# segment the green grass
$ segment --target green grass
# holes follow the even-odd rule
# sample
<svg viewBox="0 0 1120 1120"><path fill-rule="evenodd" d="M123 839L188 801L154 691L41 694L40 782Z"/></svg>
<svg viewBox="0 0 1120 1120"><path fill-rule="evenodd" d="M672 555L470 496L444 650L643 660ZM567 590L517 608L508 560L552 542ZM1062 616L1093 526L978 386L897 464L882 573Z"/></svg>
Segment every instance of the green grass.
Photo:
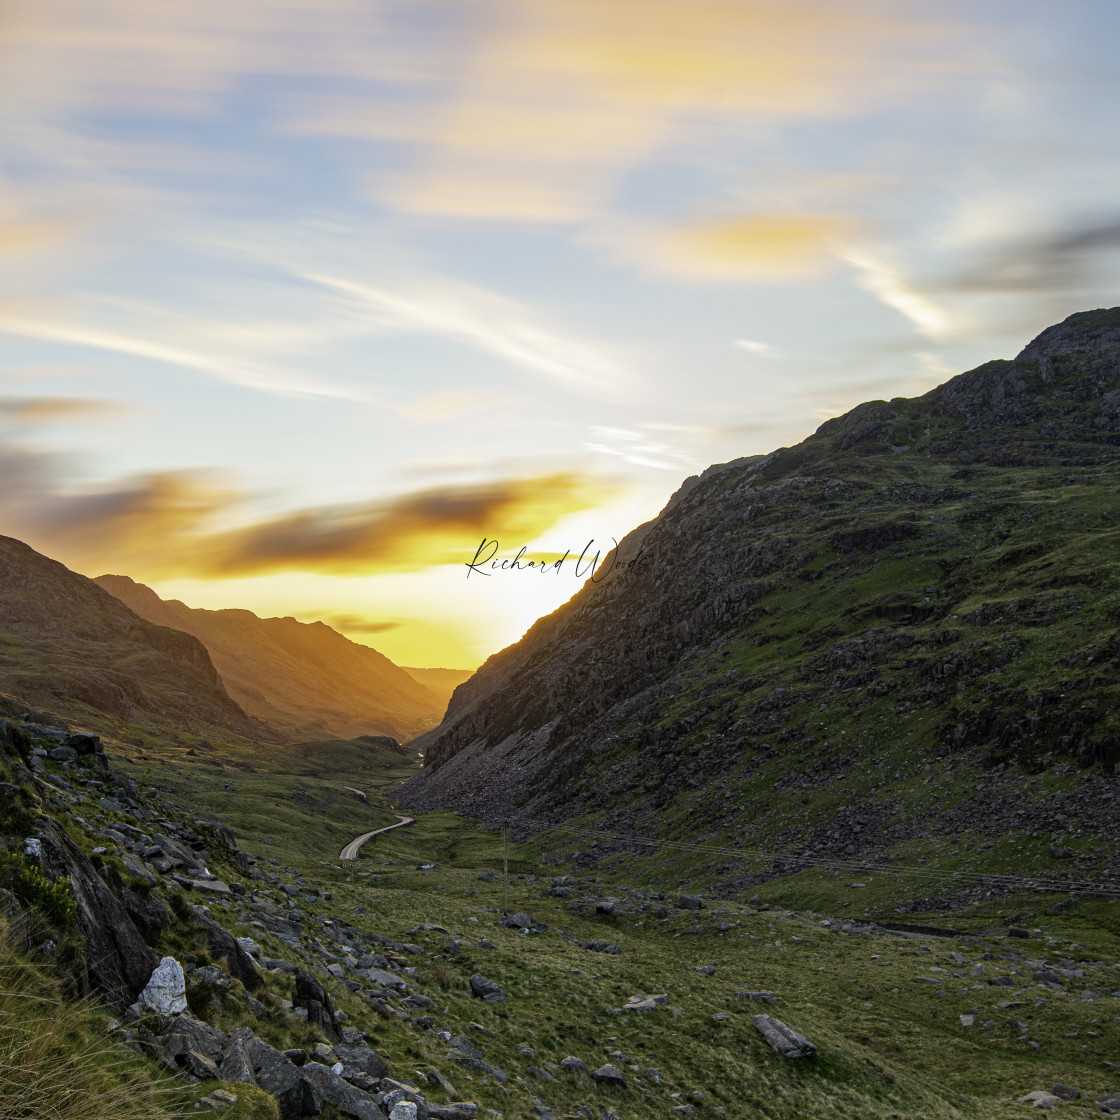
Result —
<svg viewBox="0 0 1120 1120"><path fill-rule="evenodd" d="M323 747L272 756L273 772L239 773L232 794L223 789L229 772L181 758L169 778L183 807L198 804L233 825L243 845L261 858L271 856L331 894L331 902L300 903L307 914L343 918L356 928L424 946L425 956L407 957L419 989L433 998L435 1029L467 1034L511 1080L507 1090L455 1065L433 1033L380 1017L360 998L333 984L335 1004L351 1015L398 1076L420 1082L428 1068L440 1068L463 1098L511 1116L524 1116L537 1096L562 1116L583 1105L631 1120L663 1116L677 1102L692 1103L699 1114L763 1120L999 1117L1016 1114L1005 1101L1062 1080L1097 1096L1120 1088L1120 1076L1101 1064L1119 1052L1120 971L1099 974L1112 982L1096 1003L1038 986L1026 974L1006 988L985 981L1021 963L999 958L1010 951L1057 959L1120 961L1120 908L1116 903L1083 901L1057 915L1047 913L1056 896L1029 892L978 901L962 910L905 915L908 920L966 931L970 938L922 942L890 936L854 937L819 924L823 917L892 917L896 903L936 889L921 874L982 865L987 872L1022 864L1021 848L1007 838L978 853L965 838L911 840L892 853L901 872L887 864L871 874L809 870L786 875L690 914L670 906L668 918L654 918L650 893L683 884L703 892L718 879L705 853L667 850L645 858L609 853L592 872L581 872L573 901L549 897L547 876L571 872L568 856L591 841L563 831L510 845L509 909L527 909L548 930L527 937L498 925L502 903L502 835L445 812L421 813L416 824L373 839L353 865L337 864L338 848L354 835L392 820L393 789L411 767L344 748ZM765 1046L750 1020L765 1010L812 1038L821 1051L813 1061L790 1062ZM234 1001L214 1020L225 1029L243 1022L277 1045L312 1045L316 1036L275 1010L257 1022ZM570 1053L594 1068L608 1061L624 1069L627 1089L604 1089L557 1066ZM507 1001L491 1005L471 997L466 979L479 971L508 990ZM666 993L674 1010L625 1014L613 1010L635 994ZM412 932L422 922L439 924L474 945L440 961L446 936ZM235 933L256 938L268 955L293 957L291 948L258 928L230 923ZM615 916L600 916L580 899L614 895L623 900ZM779 1003L773 1008L737 996L740 989L775 991ZM583 951L584 940L608 940L623 947L619 956ZM945 968L946 996L912 978ZM1011 920L1041 931L1025 941L1005 937ZM796 912L757 911L744 900L755 895ZM269 976L274 1000L291 996L291 980ZM368 790L369 807L340 795L347 784ZM557 1082L540 1081L527 1072L530 1065L551 1069ZM1030 1050L1014 1024L1022 1020L1041 1049ZM977 1025L964 1029L958 1016L975 1008ZM177 951L200 953L184 932ZM711 978L694 971L701 963L717 967ZM494 952L476 947L482 937L494 942ZM917 777L914 796L928 790ZM433 1101L445 1095L424 1085ZM317 806L330 802L329 821Z"/></svg>

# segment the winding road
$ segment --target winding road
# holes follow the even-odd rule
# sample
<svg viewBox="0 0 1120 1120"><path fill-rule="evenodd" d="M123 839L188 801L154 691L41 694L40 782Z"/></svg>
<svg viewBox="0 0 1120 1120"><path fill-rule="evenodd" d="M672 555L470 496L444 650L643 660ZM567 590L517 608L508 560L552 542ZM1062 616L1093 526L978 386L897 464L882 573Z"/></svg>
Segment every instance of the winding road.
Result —
<svg viewBox="0 0 1120 1120"><path fill-rule="evenodd" d="M344 847L339 856L339 860L353 860L358 858L359 851L366 842L376 835L413 823L415 818L399 815L398 823L373 830L359 836Z"/></svg>

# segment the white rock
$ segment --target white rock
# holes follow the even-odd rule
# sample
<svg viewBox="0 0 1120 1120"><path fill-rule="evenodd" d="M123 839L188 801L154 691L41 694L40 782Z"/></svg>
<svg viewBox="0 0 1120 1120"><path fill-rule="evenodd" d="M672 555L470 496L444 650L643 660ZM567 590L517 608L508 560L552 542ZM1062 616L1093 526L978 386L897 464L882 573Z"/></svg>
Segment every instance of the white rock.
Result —
<svg viewBox="0 0 1120 1120"><path fill-rule="evenodd" d="M177 1015L187 1010L185 991L185 975L179 962L174 957L163 957L154 970L150 979L138 998L137 1002L141 1009L153 1011L161 1015Z"/></svg>
<svg viewBox="0 0 1120 1120"><path fill-rule="evenodd" d="M417 1120L417 1106L414 1102L401 1100L393 1108L389 1120Z"/></svg>
<svg viewBox="0 0 1120 1120"><path fill-rule="evenodd" d="M27 838L25 841L25 855L40 860L42 856L42 847L41 840L37 838Z"/></svg>
<svg viewBox="0 0 1120 1120"><path fill-rule="evenodd" d="M261 953L260 947L250 937L240 937L236 939L241 948L250 956L254 958L259 958Z"/></svg>

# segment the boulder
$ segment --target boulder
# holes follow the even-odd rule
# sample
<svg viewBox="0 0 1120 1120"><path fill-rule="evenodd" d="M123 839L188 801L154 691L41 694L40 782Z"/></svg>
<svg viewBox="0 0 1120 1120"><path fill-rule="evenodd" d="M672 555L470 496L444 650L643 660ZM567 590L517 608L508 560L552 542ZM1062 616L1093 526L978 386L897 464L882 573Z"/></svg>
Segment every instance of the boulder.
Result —
<svg viewBox="0 0 1120 1120"><path fill-rule="evenodd" d="M581 943L581 948L586 950L606 953L615 955L619 955L622 951L619 945L603 941L593 940Z"/></svg>
<svg viewBox="0 0 1120 1120"><path fill-rule="evenodd" d="M697 911L703 908L704 904L700 898L686 893L679 894L676 904L678 908Z"/></svg>
<svg viewBox="0 0 1120 1120"><path fill-rule="evenodd" d="M223 960L230 975L241 982L248 992L256 992L264 986L264 982L252 959L235 937L222 927L204 915L196 907L195 914L208 933L208 948L213 955Z"/></svg>
<svg viewBox="0 0 1120 1120"><path fill-rule="evenodd" d="M1030 1093L1018 1099L1016 1103L1025 1103L1033 1105L1034 1108L1051 1109L1057 1104L1062 1103L1062 1099L1046 1091L1039 1090Z"/></svg>
<svg viewBox="0 0 1120 1120"><path fill-rule="evenodd" d="M752 1020L753 1024L768 1044L784 1057L793 1059L798 1058L814 1057L817 1052L816 1046L783 1022L768 1015L758 1015Z"/></svg>
<svg viewBox="0 0 1120 1120"><path fill-rule="evenodd" d="M248 1057L242 1040L236 1039L229 1042L222 1057L219 1069L220 1077L227 1082L256 1084L252 1061Z"/></svg>
<svg viewBox="0 0 1120 1120"><path fill-rule="evenodd" d="M125 884L115 866L111 864L105 864L100 869L101 878L124 907L130 918L147 944L155 947L168 920L168 910L158 899L135 892Z"/></svg>
<svg viewBox="0 0 1120 1120"><path fill-rule="evenodd" d="M223 1052L229 1045L226 1035L218 1029L193 1017L188 1011L177 1015L169 1029L160 1039L165 1054L172 1058L176 1058L192 1050L215 1062L222 1061Z"/></svg>
<svg viewBox="0 0 1120 1120"><path fill-rule="evenodd" d="M146 985L139 994L136 1003L141 1012L150 1011L162 1016L169 1016L181 1014L187 1009L184 972L179 962L174 957L163 957L153 971Z"/></svg>
<svg viewBox="0 0 1120 1120"><path fill-rule="evenodd" d="M43 826L39 844L43 869L52 878L68 876L75 905L78 930L85 944L86 965L91 980L115 1009L123 1010L134 1002L146 986L160 960L159 955L147 944L123 905L97 873L85 854L55 821L46 821Z"/></svg>
<svg viewBox="0 0 1120 1120"><path fill-rule="evenodd" d="M73 749L77 755L91 755L104 753L104 748L98 735L86 733L75 733L67 736L65 745Z"/></svg>
<svg viewBox="0 0 1120 1120"><path fill-rule="evenodd" d="M256 1084L278 1100L280 1120L300 1120L304 1117L317 1115L321 1108L321 1101L311 1081L307 1080L299 1069L282 1054L258 1038L247 1028L238 1028L230 1033L230 1040L240 1042L248 1059L251 1063Z"/></svg>
<svg viewBox="0 0 1120 1120"><path fill-rule="evenodd" d="M626 1083L623 1073L616 1067L610 1064L606 1064L592 1072L591 1076L594 1081L600 1084L625 1087Z"/></svg>
<svg viewBox="0 0 1120 1120"><path fill-rule="evenodd" d="M342 1077L349 1079L359 1073L375 1080L385 1077L388 1071L385 1061L364 1043L350 1044L340 1042L335 1044L334 1049L337 1060L343 1064Z"/></svg>
<svg viewBox="0 0 1120 1120"><path fill-rule="evenodd" d="M1120 1114L1120 1093L1113 1093L1097 1099L1096 1104L1099 1111L1106 1114Z"/></svg>
<svg viewBox="0 0 1120 1120"><path fill-rule="evenodd" d="M301 1070L303 1077L313 1088L320 1101L332 1104L345 1116L357 1118L357 1120L384 1120L384 1116L372 1097L349 1083L331 1069L317 1062L312 1061L305 1064Z"/></svg>
<svg viewBox="0 0 1120 1120"><path fill-rule="evenodd" d="M54 761L61 763L72 763L77 761L77 752L70 746L61 745L52 749L47 752L47 757Z"/></svg>
<svg viewBox="0 0 1120 1120"><path fill-rule="evenodd" d="M293 1000L293 1007L306 1009L308 1022L317 1026L331 1042L337 1041L340 1037L335 1021L335 1011L329 995L320 983L311 973L301 969L297 971Z"/></svg>
<svg viewBox="0 0 1120 1120"><path fill-rule="evenodd" d="M566 1056L560 1063L561 1068L569 1072L586 1075L590 1073L589 1067L583 1060L573 1056Z"/></svg>
<svg viewBox="0 0 1120 1120"><path fill-rule="evenodd" d="M506 994L500 986L480 974L475 974L468 979L471 990L474 995L484 1000L494 1002L501 1001L506 998Z"/></svg>
<svg viewBox="0 0 1120 1120"><path fill-rule="evenodd" d="M535 923L533 918L524 911L520 911L501 919L499 924L504 927L522 929L528 929L533 927Z"/></svg>

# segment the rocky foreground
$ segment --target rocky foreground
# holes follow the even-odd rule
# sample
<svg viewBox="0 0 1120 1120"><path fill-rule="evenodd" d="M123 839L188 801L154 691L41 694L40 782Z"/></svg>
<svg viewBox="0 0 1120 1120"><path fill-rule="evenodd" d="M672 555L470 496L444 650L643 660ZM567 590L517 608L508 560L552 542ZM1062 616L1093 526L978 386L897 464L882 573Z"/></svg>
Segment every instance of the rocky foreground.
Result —
<svg viewBox="0 0 1120 1120"><path fill-rule="evenodd" d="M1 722L0 762L13 780L0 785L0 819L9 851L51 883L67 885L83 953L70 967L77 989L87 987L112 1010L111 1034L117 1043L208 1089L197 1104L219 1111L238 1108L238 1085L264 1090L275 1099L281 1120L317 1116L327 1106L362 1120L464 1120L479 1115L625 1120L638 1107L682 1114L736 1114L719 1100L719 1082L681 1083L670 1069L653 1067L641 1037L748 1027L760 1047L793 1066L837 1061L834 1033L807 1026L806 1002L783 985L720 987L725 965L699 964L681 976L661 976L663 991L639 990L599 1007L587 974L629 954L628 939L646 923L683 939L711 936L749 941L756 972L791 951L815 963L859 944L855 993L864 1007L893 1017L892 1000L914 1001L921 1016L950 1016L962 1036L985 1046L1045 1055L1070 1036L1110 1055L1098 1068L1113 1082L1120 1074L1120 960L1086 958L1082 945L1023 926L963 934L941 928L832 918L768 905L756 897L748 906L616 885L606 897L585 880L559 874L536 888L585 929L599 922L605 936L578 935L520 911L504 919L492 908L474 906L476 929L459 932L434 890L428 897L429 918L408 929L407 940L382 934L358 907L363 931L342 917L331 891L296 871L243 852L222 822L186 817L111 765L97 737L31 723ZM598 1048L574 1032L566 1055L538 1050L483 1009L515 1006L534 996L541 1009L569 1000L613 1034ZM1084 1106L1120 1114L1120 1094L1075 1076L1031 1084L1019 1069L1006 1100L1045 1109ZM509 968L521 945L556 944L587 968L567 967L571 986L544 992ZM4 890L0 902L13 938L49 956L55 943L41 929L28 928L26 904ZM448 989L419 980L417 972L465 987L485 1024L447 1018ZM424 1068L394 1060L384 1046L402 1031L430 1057ZM481 956L492 956L499 979L486 964L470 975L427 971ZM455 1087L469 1080L475 1100L462 1100ZM560 1113L549 1102L560 1095L570 1103ZM767 1115L754 1105L741 1115Z"/></svg>

